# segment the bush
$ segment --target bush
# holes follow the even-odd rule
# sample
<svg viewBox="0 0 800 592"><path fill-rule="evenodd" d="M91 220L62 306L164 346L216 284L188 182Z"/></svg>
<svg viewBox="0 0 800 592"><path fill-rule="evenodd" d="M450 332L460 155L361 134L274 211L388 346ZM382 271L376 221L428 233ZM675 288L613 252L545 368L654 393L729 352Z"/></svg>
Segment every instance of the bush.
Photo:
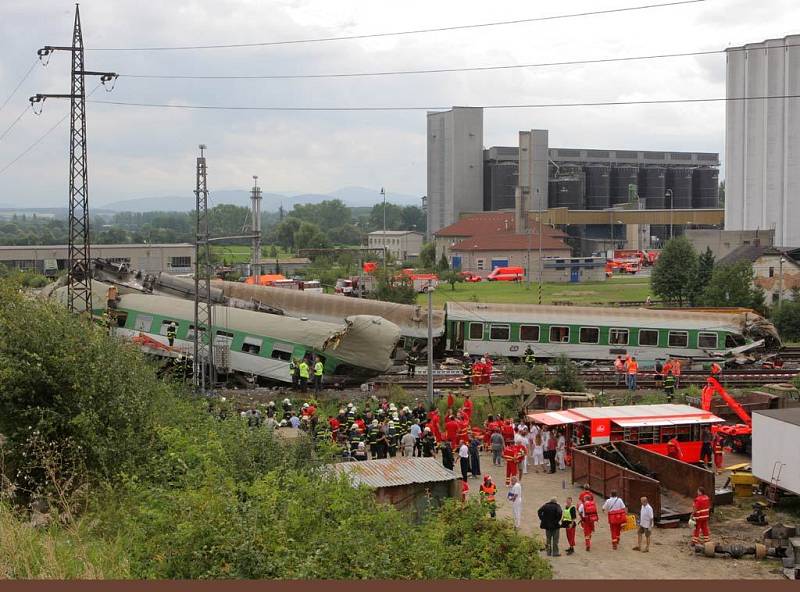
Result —
<svg viewBox="0 0 800 592"><path fill-rule="evenodd" d="M800 341L800 301L783 301L780 307L776 307L772 315L772 320L775 325L782 340L787 341Z"/></svg>
<svg viewBox="0 0 800 592"><path fill-rule="evenodd" d="M550 380L549 385L552 388L557 389L563 392L582 392L585 388L584 384L580 378L580 373L576 364L568 358L565 354L560 354L554 361L556 372L554 378Z"/></svg>

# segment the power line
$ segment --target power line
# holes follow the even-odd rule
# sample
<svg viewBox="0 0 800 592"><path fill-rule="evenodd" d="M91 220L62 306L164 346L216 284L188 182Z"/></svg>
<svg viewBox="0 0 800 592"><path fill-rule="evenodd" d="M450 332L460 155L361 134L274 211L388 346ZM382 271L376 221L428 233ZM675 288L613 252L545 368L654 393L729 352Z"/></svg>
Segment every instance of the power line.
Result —
<svg viewBox="0 0 800 592"><path fill-rule="evenodd" d="M672 2L642 5L630 7L529 18L442 27L378 33L301 39L278 41L247 43L182 46L138 47L116 47L86 48L86 51L160 51L185 50L223 49L274 46L351 40L420 34L501 26L575 18L590 16L612 14L699 3L707 0L680 0Z"/></svg>
<svg viewBox="0 0 800 592"><path fill-rule="evenodd" d="M295 107L273 106L231 106L148 103L117 101L96 100L87 102L102 104L139 107L202 110L257 111L343 112L366 111L441 111L450 109L453 107L433 106L379 106L375 107L365 106L343 107ZM562 103L516 104L475 105L473 107L491 110L512 109L578 107L675 104L748 101L753 100L787 99L800 98L800 95L775 95L773 96L697 98L693 99L661 99L626 101L606 101Z"/></svg>
<svg viewBox="0 0 800 592"><path fill-rule="evenodd" d="M32 72L38 60L34 60L30 67L18 83L0 106L0 112L5 108L8 103L20 87Z"/></svg>
<svg viewBox="0 0 800 592"><path fill-rule="evenodd" d="M211 80L288 79L312 79L368 77L447 73L520 69L595 64L675 58L722 54L729 52L748 51L743 46L718 50L700 50L696 51L610 58L601 58L566 61L486 66L478 66L385 71L342 73L298 74L215 75L179 75L165 74L161 75L139 74L120 74L120 77L146 79L172 79ZM800 47L800 44L788 44L763 49L767 50L794 47Z"/></svg>
<svg viewBox="0 0 800 592"><path fill-rule="evenodd" d="M3 132L0 136L0 141L2 141L15 126L25 114L28 110L28 107L26 106L17 117Z"/></svg>

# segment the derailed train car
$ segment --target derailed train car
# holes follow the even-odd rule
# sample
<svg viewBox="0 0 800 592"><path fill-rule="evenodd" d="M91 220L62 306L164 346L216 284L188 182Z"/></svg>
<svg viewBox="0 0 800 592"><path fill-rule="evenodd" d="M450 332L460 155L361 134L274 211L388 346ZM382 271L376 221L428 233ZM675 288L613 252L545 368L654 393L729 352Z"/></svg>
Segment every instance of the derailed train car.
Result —
<svg viewBox="0 0 800 592"><path fill-rule="evenodd" d="M449 302L446 306L446 349L451 352L467 352L471 354L520 358L530 344L537 359L551 359L563 354L574 360L613 360L619 355L631 355L646 363L671 356L698 360L719 358L764 347L771 349L781 346L775 326L751 310L731 310L655 309Z"/></svg>
<svg viewBox="0 0 800 592"><path fill-rule="evenodd" d="M392 366L392 354L400 337L399 329L394 323L373 315L352 315L333 323L273 315L221 305L214 305L212 334L215 348L223 355L215 356L215 364L231 371L290 383L289 360L311 354L322 356L325 375L355 378L366 378L386 371ZM148 352L171 357L179 354L192 352L195 328L193 322L194 310L192 301L158 294L126 293L117 296L113 302L112 332L124 338L136 341L146 340L161 347L145 346ZM94 281L93 286L93 313L98 316L106 312L108 303L107 294L112 285ZM167 328L172 322L176 324L176 337L172 347L168 347ZM65 302L66 287L52 290L52 297ZM207 340L207 327L200 327L202 337Z"/></svg>

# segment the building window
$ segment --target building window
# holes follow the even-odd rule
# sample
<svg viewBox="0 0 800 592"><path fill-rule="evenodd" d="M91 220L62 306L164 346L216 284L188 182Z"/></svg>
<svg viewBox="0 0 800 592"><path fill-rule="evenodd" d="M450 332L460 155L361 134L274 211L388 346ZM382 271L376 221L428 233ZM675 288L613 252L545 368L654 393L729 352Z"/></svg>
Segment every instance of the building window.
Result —
<svg viewBox="0 0 800 592"><path fill-rule="evenodd" d="M659 334L658 330L644 329L639 330L639 346L653 346L657 347L659 343Z"/></svg>
<svg viewBox="0 0 800 592"><path fill-rule="evenodd" d="M579 339L580 343L595 344L599 343L599 328L587 327L581 327L579 333Z"/></svg>
<svg viewBox="0 0 800 592"><path fill-rule="evenodd" d="M272 347L271 358L286 361L290 361L292 357L293 348L291 345L279 343L274 343Z"/></svg>
<svg viewBox="0 0 800 592"><path fill-rule="evenodd" d="M570 331L569 327L563 326L551 326L549 334L549 341L552 343L568 343L570 336Z"/></svg>
<svg viewBox="0 0 800 592"><path fill-rule="evenodd" d="M150 332L152 325L153 321L153 317L148 315L138 315L135 320L134 327L136 331Z"/></svg>
<svg viewBox="0 0 800 592"><path fill-rule="evenodd" d="M688 332L678 331L670 331L668 335L668 347L688 347Z"/></svg>
<svg viewBox="0 0 800 592"><path fill-rule="evenodd" d="M540 327L537 325L520 325L520 341L529 342L538 342L540 335Z"/></svg>
<svg viewBox="0 0 800 592"><path fill-rule="evenodd" d="M490 339L496 341L508 341L510 337L510 325L500 325L492 324L490 328Z"/></svg>
<svg viewBox="0 0 800 592"><path fill-rule="evenodd" d="M698 347L704 349L716 349L718 344L718 337L716 333L712 333L700 332L698 336Z"/></svg>
<svg viewBox="0 0 800 592"><path fill-rule="evenodd" d="M249 336L244 338L241 350L242 352L254 355L258 355L260 352L263 344L263 340L259 338L254 338Z"/></svg>
<svg viewBox="0 0 800 592"><path fill-rule="evenodd" d="M470 323L469 328L469 340L483 340L483 323Z"/></svg>
<svg viewBox="0 0 800 592"><path fill-rule="evenodd" d="M177 268L186 268L191 267L191 256L181 256L177 257L170 257L170 267L174 269Z"/></svg>
<svg viewBox="0 0 800 592"><path fill-rule="evenodd" d="M769 274L767 275L771 278L774 277L774 267L769 267Z"/></svg>
<svg viewBox="0 0 800 592"><path fill-rule="evenodd" d="M627 345L629 340L629 333L628 329L613 328L609 330L609 345Z"/></svg>
<svg viewBox="0 0 800 592"><path fill-rule="evenodd" d="M476 266L478 270L484 270L485 262L485 260L483 259L477 259L477 261Z"/></svg>

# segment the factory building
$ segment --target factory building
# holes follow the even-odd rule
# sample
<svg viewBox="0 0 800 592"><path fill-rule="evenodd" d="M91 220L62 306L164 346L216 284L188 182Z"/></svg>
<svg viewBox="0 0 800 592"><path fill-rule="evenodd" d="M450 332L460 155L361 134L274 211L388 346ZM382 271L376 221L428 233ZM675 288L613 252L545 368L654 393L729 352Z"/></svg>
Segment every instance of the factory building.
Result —
<svg viewBox="0 0 800 592"><path fill-rule="evenodd" d="M775 245L800 246L800 226L797 222L797 213L800 208L800 100L776 98L760 100L730 100L726 107L726 179L725 228L732 230L775 229ZM792 96L800 95L800 34L727 49L727 92L728 99Z"/></svg>

